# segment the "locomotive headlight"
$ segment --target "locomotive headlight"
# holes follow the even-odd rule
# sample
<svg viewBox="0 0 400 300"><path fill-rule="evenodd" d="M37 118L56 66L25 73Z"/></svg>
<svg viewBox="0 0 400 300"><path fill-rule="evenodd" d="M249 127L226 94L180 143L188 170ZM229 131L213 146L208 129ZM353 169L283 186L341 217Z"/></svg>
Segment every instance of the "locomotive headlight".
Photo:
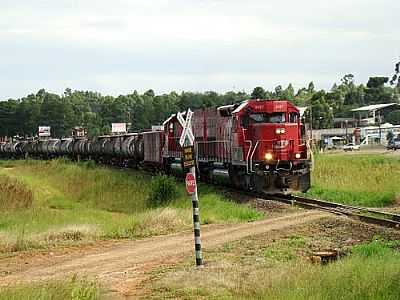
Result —
<svg viewBox="0 0 400 300"><path fill-rule="evenodd" d="M277 133L275 134L284 134L285 133L285 129L283 128L277 128L275 132Z"/></svg>
<svg viewBox="0 0 400 300"><path fill-rule="evenodd" d="M271 153L266 153L265 156L265 160L272 160L273 157Z"/></svg>
<svg viewBox="0 0 400 300"><path fill-rule="evenodd" d="M300 153L296 153L295 156L296 159L300 159L301 158L301 154Z"/></svg>

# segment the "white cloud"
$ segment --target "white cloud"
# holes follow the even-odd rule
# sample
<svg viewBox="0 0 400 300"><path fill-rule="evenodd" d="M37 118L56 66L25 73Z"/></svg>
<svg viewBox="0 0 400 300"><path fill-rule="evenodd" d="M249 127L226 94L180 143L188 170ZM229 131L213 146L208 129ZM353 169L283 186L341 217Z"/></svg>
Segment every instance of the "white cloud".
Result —
<svg viewBox="0 0 400 300"><path fill-rule="evenodd" d="M134 89L142 90L150 88L161 91L176 90L229 90L234 86L238 89L249 89L262 83L266 88L273 88L275 84L293 82L300 86L312 80L320 87L328 88L345 73L353 72L360 81L364 81L371 75L391 75L394 60L400 55L400 38L397 31L399 2L394 0L372 1L355 0L351 1L337 0L333 2L312 0L304 1L281 0L277 1L201 0L177 0L135 1L121 0L107 1L103 0L15 1L2 0L0 4L0 84L3 88L0 92L0 99L20 96L43 87L60 92L65 87L85 89L98 89L105 93L119 94Z"/></svg>

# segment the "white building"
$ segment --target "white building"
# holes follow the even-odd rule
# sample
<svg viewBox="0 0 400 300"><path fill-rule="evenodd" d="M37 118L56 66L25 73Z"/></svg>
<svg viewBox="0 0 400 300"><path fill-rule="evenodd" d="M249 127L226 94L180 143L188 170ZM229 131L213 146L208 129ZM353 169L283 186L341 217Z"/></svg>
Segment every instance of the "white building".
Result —
<svg viewBox="0 0 400 300"><path fill-rule="evenodd" d="M387 134L391 131L394 135L396 137L400 135L400 125L393 125L389 123L386 123L379 126L371 126L359 128L361 129L361 144L369 145L370 144L386 144L388 143L387 138Z"/></svg>
<svg viewBox="0 0 400 300"><path fill-rule="evenodd" d="M358 113L358 119L357 117L359 127L375 125L378 124L383 123L385 115L389 112L400 108L400 104L396 103L387 103L383 104L377 104L365 106L351 110L355 113Z"/></svg>

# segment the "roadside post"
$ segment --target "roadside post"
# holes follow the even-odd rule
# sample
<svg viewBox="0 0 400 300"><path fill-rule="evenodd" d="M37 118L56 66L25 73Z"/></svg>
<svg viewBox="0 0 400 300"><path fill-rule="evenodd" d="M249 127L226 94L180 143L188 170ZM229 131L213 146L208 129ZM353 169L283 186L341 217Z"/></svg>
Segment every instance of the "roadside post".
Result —
<svg viewBox="0 0 400 300"><path fill-rule="evenodd" d="M203 263L201 248L200 225L199 204L197 188L196 173L194 150L194 137L191 126L191 121L193 113L189 108L186 114L186 119L184 119L181 113L178 113L177 118L183 128L182 134L179 142L182 148L182 164L184 169L188 171L186 175L185 181L186 185L186 189L189 195L191 195L193 215L195 249L196 265L201 267Z"/></svg>

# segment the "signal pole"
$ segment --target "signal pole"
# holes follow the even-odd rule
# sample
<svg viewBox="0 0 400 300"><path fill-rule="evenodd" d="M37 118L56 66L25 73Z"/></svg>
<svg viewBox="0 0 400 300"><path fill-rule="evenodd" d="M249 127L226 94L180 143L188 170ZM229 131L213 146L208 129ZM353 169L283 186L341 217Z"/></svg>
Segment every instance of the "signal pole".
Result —
<svg viewBox="0 0 400 300"><path fill-rule="evenodd" d="M312 102L310 99L310 133L311 147L312 149L313 143L313 115L312 106Z"/></svg>
<svg viewBox="0 0 400 300"><path fill-rule="evenodd" d="M195 248L196 266L203 266L203 261L201 249L200 219L199 204L196 177L196 172L194 152L194 143L195 139L192 131L191 124L191 120L193 113L189 108L186 114L186 121L183 117L181 113L177 113L177 118L179 122L183 128L182 134L179 142L182 148L182 165L183 169L187 169L191 170L186 174L186 180L185 178L187 192L191 195L193 216L194 236Z"/></svg>
<svg viewBox="0 0 400 300"><path fill-rule="evenodd" d="M196 265L199 266L203 265L203 262L201 248L201 242L200 223L199 204L197 188L197 184L196 183L194 193L191 195L192 203L194 233L195 249ZM195 167L192 167L189 173L193 175L195 182L196 180L196 172Z"/></svg>

